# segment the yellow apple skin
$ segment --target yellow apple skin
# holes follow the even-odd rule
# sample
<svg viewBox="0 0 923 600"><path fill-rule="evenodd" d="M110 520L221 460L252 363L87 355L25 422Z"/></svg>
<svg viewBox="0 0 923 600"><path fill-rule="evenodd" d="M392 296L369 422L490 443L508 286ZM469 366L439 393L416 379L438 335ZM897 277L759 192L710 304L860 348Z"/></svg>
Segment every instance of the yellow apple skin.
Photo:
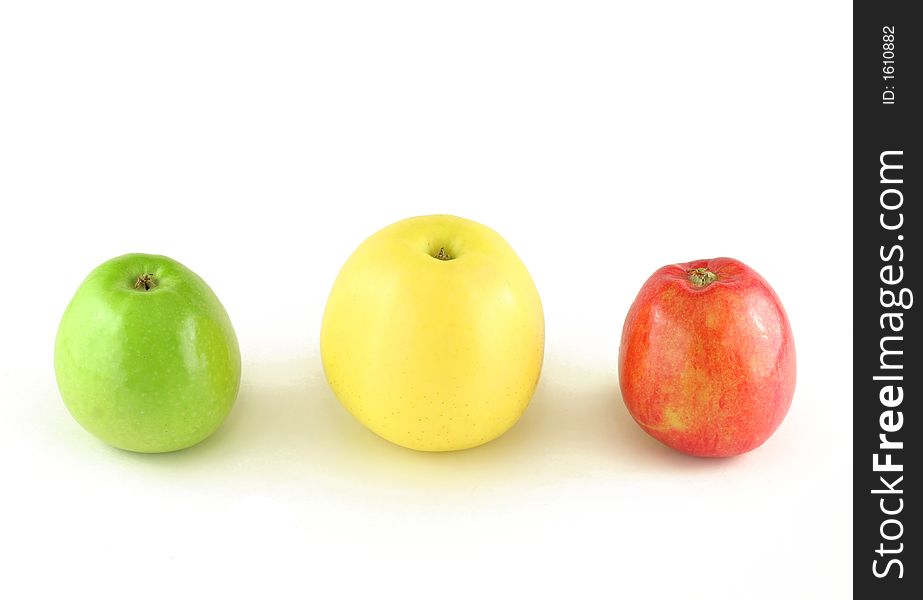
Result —
<svg viewBox="0 0 923 600"><path fill-rule="evenodd" d="M453 451L477 446L497 438L515 424L529 403L539 379L544 351L544 319L540 298L527 269L504 239L494 231L471 220L445 215L413 217L390 225L371 236L350 256L337 277L327 303L321 329L321 355L326 376L336 396L359 421L385 439L408 448L429 451Z"/></svg>

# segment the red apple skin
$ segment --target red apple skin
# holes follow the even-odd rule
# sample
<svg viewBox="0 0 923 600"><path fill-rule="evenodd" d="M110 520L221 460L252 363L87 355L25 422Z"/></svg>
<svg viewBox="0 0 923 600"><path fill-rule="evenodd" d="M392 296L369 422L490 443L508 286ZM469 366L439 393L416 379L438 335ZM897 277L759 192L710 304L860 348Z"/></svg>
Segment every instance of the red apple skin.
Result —
<svg viewBox="0 0 923 600"><path fill-rule="evenodd" d="M619 374L622 397L633 418L647 433L672 448L691 455L707 457L727 457L745 453L761 445L776 431L789 409L795 388L796 368L794 341L786 312L772 288L758 273L739 261L729 258L718 258L665 266L654 273L644 284L627 315L622 334L619 357ZM693 283L692 270L705 268L717 278L703 286Z"/></svg>

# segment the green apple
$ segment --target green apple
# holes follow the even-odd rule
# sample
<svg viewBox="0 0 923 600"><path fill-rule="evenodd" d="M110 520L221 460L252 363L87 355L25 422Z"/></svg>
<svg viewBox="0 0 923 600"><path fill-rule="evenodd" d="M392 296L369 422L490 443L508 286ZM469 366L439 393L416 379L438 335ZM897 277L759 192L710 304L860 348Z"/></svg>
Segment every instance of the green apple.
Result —
<svg viewBox="0 0 923 600"><path fill-rule="evenodd" d="M241 362L237 339L228 315L216 295L200 277L181 264L163 255L129 254L109 260L92 271L78 289L64 313L57 334L55 346L55 370L59 390L69 411L84 428L112 446L138 452L167 452L187 448L207 438L221 425L234 403L239 389Z"/></svg>

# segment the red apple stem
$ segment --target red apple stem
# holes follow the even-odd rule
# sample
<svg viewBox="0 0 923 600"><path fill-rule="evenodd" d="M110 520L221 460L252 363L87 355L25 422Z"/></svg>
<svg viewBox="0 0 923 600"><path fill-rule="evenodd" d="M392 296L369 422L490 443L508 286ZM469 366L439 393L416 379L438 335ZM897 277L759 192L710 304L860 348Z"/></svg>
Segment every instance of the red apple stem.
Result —
<svg viewBox="0 0 923 600"><path fill-rule="evenodd" d="M698 267L687 272L690 282L696 287L705 287L718 279L716 274L704 267Z"/></svg>

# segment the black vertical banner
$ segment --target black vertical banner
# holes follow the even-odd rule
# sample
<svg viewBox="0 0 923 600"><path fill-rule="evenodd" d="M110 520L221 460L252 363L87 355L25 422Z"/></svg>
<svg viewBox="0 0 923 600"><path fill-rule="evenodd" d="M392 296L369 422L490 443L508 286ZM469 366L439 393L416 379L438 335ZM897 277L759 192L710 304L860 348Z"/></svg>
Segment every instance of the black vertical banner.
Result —
<svg viewBox="0 0 923 600"><path fill-rule="evenodd" d="M923 410L923 362L920 351L923 313L917 303L923 303L923 264L920 260L921 233L920 201L923 155L920 150L923 103L919 84L923 74L923 61L920 56L923 22L910 16L919 3L878 0L857 0L854 5L853 52L854 149L853 154L854 276L853 280L854 308L854 582L856 598L920 598L923 588L923 566L916 561L923 538L918 530L921 498L908 490L919 490L923 455Z"/></svg>

